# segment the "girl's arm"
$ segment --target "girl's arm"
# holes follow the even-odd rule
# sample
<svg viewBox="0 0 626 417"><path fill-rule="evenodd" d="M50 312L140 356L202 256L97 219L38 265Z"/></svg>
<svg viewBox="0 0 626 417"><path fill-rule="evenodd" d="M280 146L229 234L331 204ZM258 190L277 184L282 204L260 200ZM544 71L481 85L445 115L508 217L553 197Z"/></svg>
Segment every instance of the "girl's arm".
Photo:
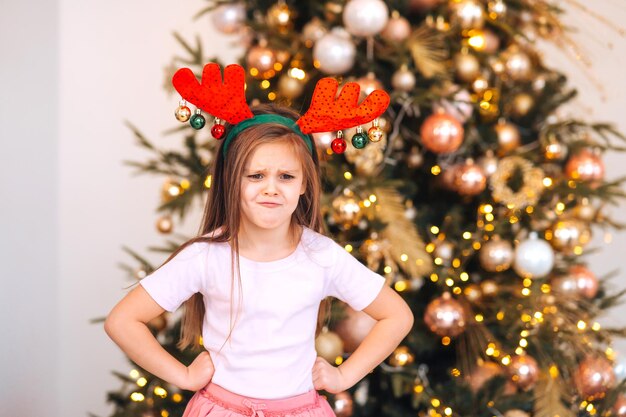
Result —
<svg viewBox="0 0 626 417"><path fill-rule="evenodd" d="M323 389L333 394L350 388L388 357L399 344L412 328L414 319L411 310L402 297L389 287L385 285L372 303L367 307L363 311L378 321L359 346L350 356L347 360L338 367L334 367L323 359L318 357L313 370L313 380L315 389Z"/></svg>
<svg viewBox="0 0 626 417"><path fill-rule="evenodd" d="M197 390L206 386L212 377L214 369L209 353L204 350L188 368L171 355L162 347L149 330L146 323L166 311L156 303L140 284L126 295L112 310L105 321L104 328L113 341L126 353L129 358L145 370L182 389Z"/></svg>

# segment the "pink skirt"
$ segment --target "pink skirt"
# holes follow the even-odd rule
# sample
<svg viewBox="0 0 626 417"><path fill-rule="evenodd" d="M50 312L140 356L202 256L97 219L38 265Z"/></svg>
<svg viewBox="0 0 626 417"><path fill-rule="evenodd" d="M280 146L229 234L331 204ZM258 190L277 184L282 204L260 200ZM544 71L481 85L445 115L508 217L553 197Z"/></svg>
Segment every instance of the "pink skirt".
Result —
<svg viewBox="0 0 626 417"><path fill-rule="evenodd" d="M186 407L183 417L308 417L336 417L325 398L321 397L316 390L312 390L303 394L283 399L266 400L250 398L233 393L211 382L206 388L196 392Z"/></svg>

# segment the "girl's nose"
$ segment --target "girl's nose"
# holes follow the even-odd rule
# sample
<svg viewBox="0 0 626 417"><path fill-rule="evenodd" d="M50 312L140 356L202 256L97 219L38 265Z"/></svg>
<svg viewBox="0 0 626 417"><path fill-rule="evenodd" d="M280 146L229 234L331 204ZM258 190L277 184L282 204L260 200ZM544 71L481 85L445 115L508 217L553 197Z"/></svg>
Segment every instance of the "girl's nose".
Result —
<svg viewBox="0 0 626 417"><path fill-rule="evenodd" d="M264 194L269 195L275 195L277 192L276 185L274 179L270 178L269 178L266 183L265 189L264 190Z"/></svg>

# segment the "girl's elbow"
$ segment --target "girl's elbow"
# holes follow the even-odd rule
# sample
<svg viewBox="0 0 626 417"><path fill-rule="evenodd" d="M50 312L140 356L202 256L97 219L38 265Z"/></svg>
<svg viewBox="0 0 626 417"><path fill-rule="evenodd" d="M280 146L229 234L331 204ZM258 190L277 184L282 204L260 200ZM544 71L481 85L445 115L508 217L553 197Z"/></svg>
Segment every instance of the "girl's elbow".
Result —
<svg viewBox="0 0 626 417"><path fill-rule="evenodd" d="M409 309L407 305L407 310L406 314L402 315L404 316L403 325L403 329L402 329L405 335L409 333L412 330L414 322L414 316L410 308Z"/></svg>

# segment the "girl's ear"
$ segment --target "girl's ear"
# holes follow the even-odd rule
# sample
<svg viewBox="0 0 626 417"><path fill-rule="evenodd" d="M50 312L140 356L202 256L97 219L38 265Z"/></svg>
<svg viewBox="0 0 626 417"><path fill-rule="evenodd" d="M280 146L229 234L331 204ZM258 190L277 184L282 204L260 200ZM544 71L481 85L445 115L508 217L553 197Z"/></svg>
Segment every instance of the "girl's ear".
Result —
<svg viewBox="0 0 626 417"><path fill-rule="evenodd" d="M302 181L301 189L300 191L300 195L303 195L305 193L306 189L306 182L304 181Z"/></svg>

